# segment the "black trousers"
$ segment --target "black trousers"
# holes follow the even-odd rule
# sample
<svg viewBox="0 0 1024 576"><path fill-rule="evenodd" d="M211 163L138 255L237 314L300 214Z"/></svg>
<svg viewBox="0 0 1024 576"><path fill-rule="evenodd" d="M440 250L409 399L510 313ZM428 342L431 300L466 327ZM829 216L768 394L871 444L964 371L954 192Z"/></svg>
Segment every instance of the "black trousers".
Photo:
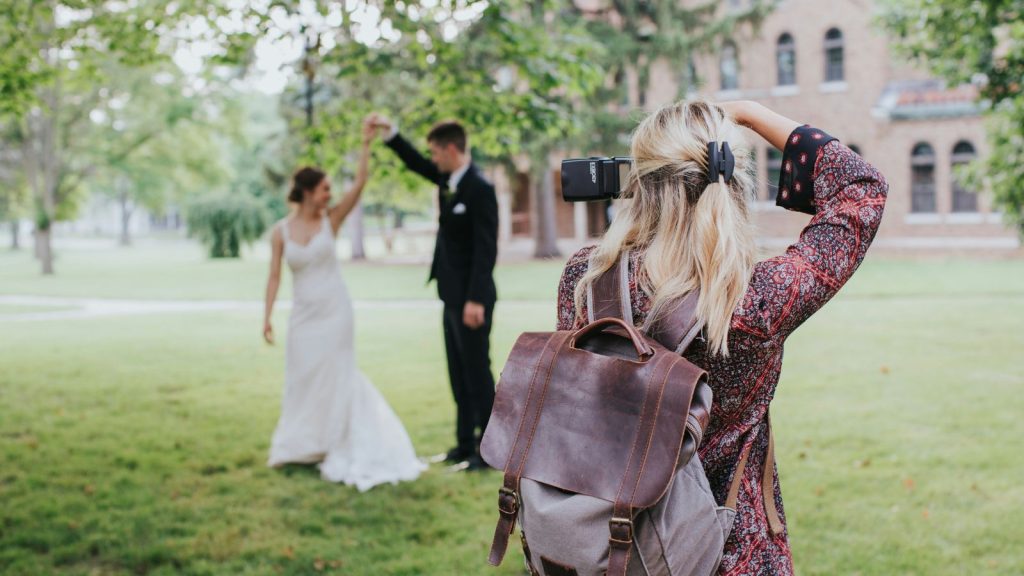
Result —
<svg viewBox="0 0 1024 576"><path fill-rule="evenodd" d="M463 324L463 305L446 305L443 314L443 322L449 377L457 410L456 419L457 448L468 455L478 452L478 443L486 428L494 401L495 385L490 365L490 336L494 304L485 306L485 324L474 331Z"/></svg>

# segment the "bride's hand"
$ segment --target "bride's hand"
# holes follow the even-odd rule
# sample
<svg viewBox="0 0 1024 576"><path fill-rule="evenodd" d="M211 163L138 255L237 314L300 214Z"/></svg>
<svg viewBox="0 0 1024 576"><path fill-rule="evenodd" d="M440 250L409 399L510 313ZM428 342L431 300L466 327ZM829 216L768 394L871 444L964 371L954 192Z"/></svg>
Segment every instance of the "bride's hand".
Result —
<svg viewBox="0 0 1024 576"><path fill-rule="evenodd" d="M363 121L363 126L362 143L364 147L368 147L377 133L377 127L374 123L373 118L369 117Z"/></svg>
<svg viewBox="0 0 1024 576"><path fill-rule="evenodd" d="M274 339L272 326L270 322L266 321L264 324L263 333L263 337L267 344L274 345Z"/></svg>

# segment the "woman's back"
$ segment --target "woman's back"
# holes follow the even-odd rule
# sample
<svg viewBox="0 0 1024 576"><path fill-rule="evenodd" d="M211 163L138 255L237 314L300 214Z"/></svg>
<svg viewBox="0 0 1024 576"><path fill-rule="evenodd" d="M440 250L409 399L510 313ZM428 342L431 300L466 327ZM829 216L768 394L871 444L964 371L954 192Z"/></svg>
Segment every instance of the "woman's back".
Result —
<svg viewBox="0 0 1024 576"><path fill-rule="evenodd" d="M768 408L779 381L785 338L832 297L857 269L880 223L887 190L884 178L860 157L819 130L804 126L794 131L786 145L783 163L786 176L777 201L780 206L815 215L798 240L783 255L756 263L744 295L732 313L728 335L728 356L714 352L707 340L697 339L684 356L708 371L714 399L710 424L699 452L717 502L724 502L743 447L753 444L737 503L736 525L726 546L720 574L791 574L792 563L785 531L773 535L763 497L762 479L769 449ZM558 293L558 329L564 330L582 327L587 316L585 305L578 315L575 301L576 287L587 272L593 247L578 251L567 263ZM641 286L645 251L642 247L631 250L630 291L636 326L644 326L653 301ZM773 474L770 498L785 524L777 476Z"/></svg>

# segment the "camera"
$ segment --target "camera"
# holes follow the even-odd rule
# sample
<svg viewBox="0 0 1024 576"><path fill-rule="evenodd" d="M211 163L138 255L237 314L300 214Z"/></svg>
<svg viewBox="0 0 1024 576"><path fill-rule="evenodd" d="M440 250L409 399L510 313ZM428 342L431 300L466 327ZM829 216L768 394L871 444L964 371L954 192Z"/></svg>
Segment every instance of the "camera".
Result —
<svg viewBox="0 0 1024 576"><path fill-rule="evenodd" d="M561 186L563 199L568 202L581 202L617 199L627 184L633 161L631 157L592 157L590 158L568 159L561 162Z"/></svg>

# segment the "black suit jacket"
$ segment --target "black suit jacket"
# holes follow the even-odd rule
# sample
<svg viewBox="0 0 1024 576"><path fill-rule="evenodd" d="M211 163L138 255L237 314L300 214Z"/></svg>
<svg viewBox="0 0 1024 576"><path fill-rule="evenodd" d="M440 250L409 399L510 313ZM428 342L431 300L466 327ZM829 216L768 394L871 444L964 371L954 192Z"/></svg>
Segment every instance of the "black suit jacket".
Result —
<svg viewBox="0 0 1024 576"><path fill-rule="evenodd" d="M399 157L408 168L438 185L440 213L438 231L429 280L437 280L439 297L447 306L462 306L468 300L492 306L497 298L493 274L497 253L498 207L494 187L479 172L473 163L457 184L457 188L446 201L444 193L450 174L442 172L399 134L386 143Z"/></svg>

